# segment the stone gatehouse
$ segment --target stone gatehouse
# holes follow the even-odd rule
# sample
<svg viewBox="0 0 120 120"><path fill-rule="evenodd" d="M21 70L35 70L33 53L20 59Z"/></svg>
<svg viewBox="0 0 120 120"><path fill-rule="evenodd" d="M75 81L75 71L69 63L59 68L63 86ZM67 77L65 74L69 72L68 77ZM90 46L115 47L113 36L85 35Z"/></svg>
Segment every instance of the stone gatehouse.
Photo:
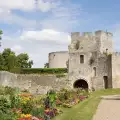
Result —
<svg viewBox="0 0 120 120"><path fill-rule="evenodd" d="M119 88L120 86L120 53L114 51L113 48L113 42L112 37L113 37L112 33L101 31L99 30L94 33L86 32L82 33L76 32L71 33L71 43L68 48L68 52L63 52L63 54L55 54L53 58L50 58L49 62L51 69L52 67L56 68L60 66L61 64L61 68L65 66L66 63L68 63L68 79L72 88L77 87L81 87L85 88L94 89L113 88ZM60 59L56 59L58 55ZM63 55L64 53L64 57ZM55 61L55 65L54 63Z"/></svg>

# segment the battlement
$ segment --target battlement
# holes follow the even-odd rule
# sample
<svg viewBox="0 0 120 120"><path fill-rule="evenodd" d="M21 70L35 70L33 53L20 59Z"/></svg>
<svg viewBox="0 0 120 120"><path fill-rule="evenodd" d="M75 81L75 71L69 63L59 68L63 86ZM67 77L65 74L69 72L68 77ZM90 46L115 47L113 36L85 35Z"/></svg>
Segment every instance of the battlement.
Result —
<svg viewBox="0 0 120 120"><path fill-rule="evenodd" d="M103 36L112 37L113 35L113 34L109 32L101 31L103 30L97 30L99 31L91 32L81 32L83 33L77 32L72 32L71 35L72 40L76 40L80 38L81 37L96 37L94 36L99 37Z"/></svg>
<svg viewBox="0 0 120 120"><path fill-rule="evenodd" d="M95 36L103 36L103 35L108 37L112 37L114 35L112 33L103 31L101 30L97 30L99 31L95 31Z"/></svg>

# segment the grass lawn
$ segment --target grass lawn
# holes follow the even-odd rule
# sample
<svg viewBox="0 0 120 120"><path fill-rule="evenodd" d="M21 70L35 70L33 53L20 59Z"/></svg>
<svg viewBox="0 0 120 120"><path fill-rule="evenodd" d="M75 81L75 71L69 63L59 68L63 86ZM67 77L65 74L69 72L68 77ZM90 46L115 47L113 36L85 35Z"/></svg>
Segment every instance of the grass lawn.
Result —
<svg viewBox="0 0 120 120"><path fill-rule="evenodd" d="M96 91L90 94L90 97L82 102L81 102L77 105L73 106L75 107L69 108L65 108L61 109L63 110L63 113L55 117L53 120L92 120L92 118L96 111L98 105L101 99L100 100L100 96L107 95L115 95L120 94L120 89L106 89L108 90L104 90Z"/></svg>

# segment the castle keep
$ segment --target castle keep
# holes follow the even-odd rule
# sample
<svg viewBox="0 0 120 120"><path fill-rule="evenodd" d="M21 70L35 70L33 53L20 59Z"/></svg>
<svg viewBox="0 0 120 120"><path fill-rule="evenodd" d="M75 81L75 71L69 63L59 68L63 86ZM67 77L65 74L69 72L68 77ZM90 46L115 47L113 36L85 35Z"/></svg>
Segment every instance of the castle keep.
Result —
<svg viewBox="0 0 120 120"><path fill-rule="evenodd" d="M69 52L58 52L50 53L49 56L49 62L50 68L60 68L61 65L61 68L65 67L66 63L68 63L68 78L71 88L81 87L91 89L95 89L112 88L116 88L120 87L120 54L116 52L113 51L113 42L112 37L113 37L112 33L101 31L97 31L94 33L87 32L81 33L77 32L71 33L71 43L68 48L69 50ZM59 56L59 60L58 58L57 56ZM52 58L51 56L52 53Z"/></svg>

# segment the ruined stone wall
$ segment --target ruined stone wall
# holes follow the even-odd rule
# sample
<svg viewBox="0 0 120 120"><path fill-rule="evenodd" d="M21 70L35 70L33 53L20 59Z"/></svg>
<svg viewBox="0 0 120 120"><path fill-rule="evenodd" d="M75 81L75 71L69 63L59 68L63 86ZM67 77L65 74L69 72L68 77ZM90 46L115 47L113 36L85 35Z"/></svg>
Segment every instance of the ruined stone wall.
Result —
<svg viewBox="0 0 120 120"><path fill-rule="evenodd" d="M71 52L75 52L75 51L79 52L77 51L82 52L91 52L89 51L93 52L91 51L97 51L99 47L100 44L99 41L100 43L99 39L97 39L95 35L94 34L94 33L87 32L81 33L76 32L71 34L71 40L72 38L71 43L69 46L69 51Z"/></svg>
<svg viewBox="0 0 120 120"><path fill-rule="evenodd" d="M43 94L47 93L47 91L51 89L60 90L62 88L66 88L68 87L69 89L69 83L67 77L67 75L64 77L57 78L55 75L45 75L31 74L27 75L29 74L24 75L26 74L15 74L4 71L1 71L0 74L0 85L13 87L17 87L23 90L26 89L30 91L31 93L36 94L36 93L39 94Z"/></svg>
<svg viewBox="0 0 120 120"><path fill-rule="evenodd" d="M81 34L78 32L72 33L71 36L71 43L69 46L69 80L71 80L72 85L76 80L80 79L84 79L88 84L90 90L93 86L95 89L99 89L104 88L104 81L103 77L106 76L110 79L111 79L111 70L110 72L111 66L111 59L103 53L111 53L113 49L112 46L112 34L107 32L101 31L96 31L95 33L85 32L82 34ZM80 55L83 55L84 57L84 63L81 64L80 61ZM90 63L92 57L94 60L94 62L91 66ZM96 74L94 77L94 67L96 70ZM110 86L111 82L110 80L109 84L109 88Z"/></svg>
<svg viewBox="0 0 120 120"><path fill-rule="evenodd" d="M0 85L6 86L15 87L17 83L17 75L6 71L0 71Z"/></svg>
<svg viewBox="0 0 120 120"><path fill-rule="evenodd" d="M100 52L97 56L95 65L93 66L96 67L96 76L95 76L91 78L93 83L92 83L94 88L97 89L104 89L104 81L103 77L106 76L108 76L108 69L107 60L107 56L103 54L100 54Z"/></svg>
<svg viewBox="0 0 120 120"><path fill-rule="evenodd" d="M69 62L69 79L71 82L71 86L73 86L74 82L77 80L82 79L86 81L89 85L89 89L91 88L90 79L92 74L91 67L89 64L90 64L90 59L92 55L91 53L82 53L84 52L80 53L79 52L77 53L70 53ZM81 54L84 55L84 63L81 64L80 61L80 56Z"/></svg>
<svg viewBox="0 0 120 120"><path fill-rule="evenodd" d="M108 51L106 52L112 53L113 51L113 44L112 37L112 33L106 32L100 30L98 31L94 32L96 33L86 32L81 33L77 32L73 32L71 35L71 44L69 46L69 51L72 52L78 51L81 52L90 52L97 51L102 53Z"/></svg>
<svg viewBox="0 0 120 120"><path fill-rule="evenodd" d="M112 54L112 84L113 88L120 88L120 53L116 53L118 52Z"/></svg>
<svg viewBox="0 0 120 120"><path fill-rule="evenodd" d="M60 52L55 52L49 53L49 68L66 68L67 66L66 67L66 63L68 60L68 55L69 55L67 51L58 51Z"/></svg>
<svg viewBox="0 0 120 120"><path fill-rule="evenodd" d="M99 47L98 47L101 53L108 51L106 52L111 53L113 52L113 42L112 37L113 37L112 33L106 32L99 30L100 31L96 31L95 34L96 38L99 42Z"/></svg>

